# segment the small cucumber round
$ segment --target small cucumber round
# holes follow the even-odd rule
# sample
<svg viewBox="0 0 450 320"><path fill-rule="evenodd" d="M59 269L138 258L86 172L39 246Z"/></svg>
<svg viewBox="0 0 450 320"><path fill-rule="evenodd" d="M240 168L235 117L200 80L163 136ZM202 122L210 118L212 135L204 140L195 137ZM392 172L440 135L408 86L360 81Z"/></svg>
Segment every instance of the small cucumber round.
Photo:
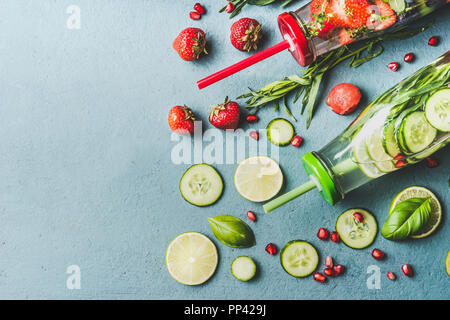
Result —
<svg viewBox="0 0 450 320"><path fill-rule="evenodd" d="M339 216L336 223L336 229L339 234L342 241L348 246L355 249L361 249L366 247L373 243L377 233L377 223L373 215L366 210L362 209L349 209ZM362 222L358 222L354 216L355 211L359 213L365 218Z"/></svg>
<svg viewBox="0 0 450 320"><path fill-rule="evenodd" d="M430 97L428 99L425 104L425 112L426 118L431 125L439 131L448 132L450 131L450 88L446 88L437 91Z"/></svg>
<svg viewBox="0 0 450 320"><path fill-rule="evenodd" d="M293 125L288 121L284 119L280 118L276 118L269 122L267 129L267 136L269 141L275 145L284 146L290 143L295 132Z"/></svg>
<svg viewBox="0 0 450 320"><path fill-rule="evenodd" d="M236 258L235 258L231 265L231 271L234 277L239 280L242 281L248 281L252 279L255 275L256 271L256 265L255 263L250 257L246 256L240 256Z"/></svg>
<svg viewBox="0 0 450 320"><path fill-rule="evenodd" d="M400 133L402 136L402 140L408 150L412 153L416 153L421 151L427 148L433 141L437 135L437 131L434 127L430 125L425 116L425 112L421 111L415 111L410 114L404 118L403 122L400 128Z"/></svg>
<svg viewBox="0 0 450 320"><path fill-rule="evenodd" d="M221 177L217 171L211 166L207 164L198 164L190 167L183 175L179 185L181 194L186 201L197 206L207 206L216 202L221 196L223 188L223 182Z"/></svg>
<svg viewBox="0 0 450 320"><path fill-rule="evenodd" d="M284 270L289 274L295 277L305 277L309 275L314 272L317 267L319 259L318 253L314 247L309 243L305 241L299 240L294 240L287 243L283 248L281 252L280 257L281 264Z"/></svg>

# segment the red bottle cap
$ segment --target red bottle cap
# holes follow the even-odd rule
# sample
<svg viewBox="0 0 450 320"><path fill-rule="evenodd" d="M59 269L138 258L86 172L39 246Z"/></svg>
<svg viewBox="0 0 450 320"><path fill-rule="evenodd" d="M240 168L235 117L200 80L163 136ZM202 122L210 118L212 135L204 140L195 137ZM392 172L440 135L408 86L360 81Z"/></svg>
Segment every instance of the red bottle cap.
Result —
<svg viewBox="0 0 450 320"><path fill-rule="evenodd" d="M308 41L305 36L300 26L298 21L289 13L285 12L278 16L278 25L282 35L284 39L289 41L290 45L289 50L297 62L302 66L308 65L314 61L314 57L308 45Z"/></svg>

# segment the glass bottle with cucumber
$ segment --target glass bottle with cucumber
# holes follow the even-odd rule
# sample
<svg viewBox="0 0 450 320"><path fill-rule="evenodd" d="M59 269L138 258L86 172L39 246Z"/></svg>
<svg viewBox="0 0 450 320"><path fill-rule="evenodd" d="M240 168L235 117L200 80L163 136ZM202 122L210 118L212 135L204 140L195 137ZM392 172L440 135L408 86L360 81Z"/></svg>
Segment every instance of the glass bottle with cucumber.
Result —
<svg viewBox="0 0 450 320"><path fill-rule="evenodd" d="M265 211L269 212L308 191L317 188L327 202L333 205L341 200L350 191L376 178L422 160L442 148L450 142L450 50L448 52L391 88L376 99L355 119L350 126L318 152L310 152L302 157L303 166L310 177L310 181L263 205Z"/></svg>

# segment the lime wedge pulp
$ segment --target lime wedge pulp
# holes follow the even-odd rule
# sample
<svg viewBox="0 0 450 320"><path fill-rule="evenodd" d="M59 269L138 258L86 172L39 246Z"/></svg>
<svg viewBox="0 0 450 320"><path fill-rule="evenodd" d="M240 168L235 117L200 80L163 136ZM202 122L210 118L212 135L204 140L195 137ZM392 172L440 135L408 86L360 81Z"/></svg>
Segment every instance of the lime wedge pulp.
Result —
<svg viewBox="0 0 450 320"><path fill-rule="evenodd" d="M188 232L178 235L169 245L166 254L166 265L169 272L172 277L179 282L186 285L198 285L207 281L215 272L218 262L218 255L216 247L210 239L204 235L196 232Z"/></svg>
<svg viewBox="0 0 450 320"><path fill-rule="evenodd" d="M266 156L253 156L241 161L236 168L234 179L236 189L240 195L248 200L255 202L261 202L266 201L274 197L281 189L283 182L283 175L277 162Z"/></svg>

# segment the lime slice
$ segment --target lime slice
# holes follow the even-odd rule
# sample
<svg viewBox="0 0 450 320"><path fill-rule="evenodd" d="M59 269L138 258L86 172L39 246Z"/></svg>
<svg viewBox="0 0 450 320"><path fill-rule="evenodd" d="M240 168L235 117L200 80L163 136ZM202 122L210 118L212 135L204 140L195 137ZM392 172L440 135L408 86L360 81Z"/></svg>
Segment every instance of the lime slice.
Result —
<svg viewBox="0 0 450 320"><path fill-rule="evenodd" d="M441 205L438 199L431 191L426 188L418 186L412 186L403 190L395 196L390 205L389 214L391 214L393 210L398 203L414 197L425 198L430 197L431 214L429 219L425 225L421 227L421 228L417 234L411 236L411 238L422 238L426 237L432 233L439 225L441 221L442 215L442 210Z"/></svg>
<svg viewBox="0 0 450 320"><path fill-rule="evenodd" d="M277 162L266 156L253 156L241 161L237 167L234 178L235 186L239 194L248 200L255 202L262 202L273 198L281 189L283 182L283 175Z"/></svg>
<svg viewBox="0 0 450 320"><path fill-rule="evenodd" d="M446 263L445 261L447 275L450 276L450 251L449 251L446 258Z"/></svg>
<svg viewBox="0 0 450 320"><path fill-rule="evenodd" d="M396 170L393 162L391 156L386 153L383 145L382 132L382 128L377 128L367 135L366 140L366 145L368 154L371 159L375 161L374 163L377 168L381 171L387 173Z"/></svg>
<svg viewBox="0 0 450 320"><path fill-rule="evenodd" d="M357 165L364 174L368 177L372 179L376 178L384 174L373 164L373 160L369 156L365 141L366 130L363 129L356 133L354 137L352 142L353 150L353 156Z"/></svg>
<svg viewBox="0 0 450 320"><path fill-rule="evenodd" d="M179 235L170 243L166 253L166 265L169 272L172 277L179 282L186 285L198 285L207 281L215 272L218 262L218 255L217 250L214 244L209 238L202 234L195 232L187 232Z"/></svg>

